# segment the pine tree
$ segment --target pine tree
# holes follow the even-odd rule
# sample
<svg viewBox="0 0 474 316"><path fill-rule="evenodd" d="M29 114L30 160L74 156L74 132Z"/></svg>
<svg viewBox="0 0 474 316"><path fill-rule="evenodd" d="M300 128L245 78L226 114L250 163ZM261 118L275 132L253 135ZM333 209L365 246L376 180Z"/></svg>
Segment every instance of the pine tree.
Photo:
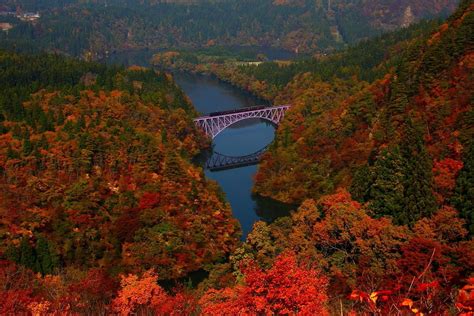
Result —
<svg viewBox="0 0 474 316"><path fill-rule="evenodd" d="M47 274L51 274L53 271L53 264L49 247L47 240L42 237L39 237L36 244L36 270L44 275Z"/></svg>
<svg viewBox="0 0 474 316"><path fill-rule="evenodd" d="M410 119L406 125L405 134L400 145L400 150L404 163L404 179L403 183L404 187L404 193L403 206L406 217L401 223L408 224L412 224L421 218L430 216L435 211L437 206L433 193L432 161L425 147L422 129L414 124Z"/></svg>
<svg viewBox="0 0 474 316"><path fill-rule="evenodd" d="M7 247L7 248L5 252L5 257L9 260L13 261L17 263L20 261L20 253L19 248L16 247L11 244Z"/></svg>
<svg viewBox="0 0 474 316"><path fill-rule="evenodd" d="M377 216L391 216L396 224L405 225L411 225L421 218L430 216L435 211L437 206L433 193L432 161L424 146L422 129L410 120L406 123L405 134L399 146L389 149L383 149L372 168L373 179L368 196L370 210ZM362 187L355 190L356 196L364 193L363 183L358 183ZM371 179L359 179L359 182L368 181ZM358 184L354 182L353 186Z"/></svg>
<svg viewBox="0 0 474 316"><path fill-rule="evenodd" d="M374 175L373 168L367 164L358 169L355 173L349 190L351 194L352 198L360 202L365 202L369 200L370 196L370 192L371 186L374 181Z"/></svg>
<svg viewBox="0 0 474 316"><path fill-rule="evenodd" d="M24 137L23 142L23 154L26 156L30 155L33 149L33 146L30 140L30 134L27 128L25 134L23 137Z"/></svg>
<svg viewBox="0 0 474 316"><path fill-rule="evenodd" d="M16 151L12 149L10 144L8 144L7 151L7 159L18 159L19 157L18 151L17 153Z"/></svg>
<svg viewBox="0 0 474 316"><path fill-rule="evenodd" d="M32 246L29 243L27 239L22 239L19 249L20 256L19 257L19 263L24 266L31 269L35 269L36 265L36 260L34 250Z"/></svg>
<svg viewBox="0 0 474 316"><path fill-rule="evenodd" d="M54 119L51 112L50 112L47 114L42 111L41 111L39 115L39 126L40 124L39 131L42 132L49 131L53 131L54 129L53 121Z"/></svg>
<svg viewBox="0 0 474 316"><path fill-rule="evenodd" d="M49 144L44 134L43 133L40 140L37 144L37 148L48 149L49 149Z"/></svg>
<svg viewBox="0 0 474 316"><path fill-rule="evenodd" d="M168 139L167 132L165 128L164 127L161 131L161 139L163 144L168 144Z"/></svg>
<svg viewBox="0 0 474 316"><path fill-rule="evenodd" d="M85 118L83 114L81 114L81 115L77 121L75 127L75 132L78 133L82 131L86 126L86 123Z"/></svg>
<svg viewBox="0 0 474 316"><path fill-rule="evenodd" d="M57 124L56 125L60 126L64 124L65 120L65 118L63 112L60 110L57 117L56 122Z"/></svg>
<svg viewBox="0 0 474 316"><path fill-rule="evenodd" d="M182 177L183 171L180 163L180 159L177 154L173 151L168 155L166 156L165 161L165 170L164 172L167 178L174 181L178 181Z"/></svg>
<svg viewBox="0 0 474 316"><path fill-rule="evenodd" d="M382 150L373 167L374 179L369 193L370 201L369 206L374 215L379 216L389 215L393 217L395 222L404 222L404 218L405 216L403 207L404 181L404 170L403 168L404 162L400 154L398 147L395 147L390 150L386 149Z"/></svg>
<svg viewBox="0 0 474 316"><path fill-rule="evenodd" d="M456 186L451 201L453 205L460 213L461 217L467 221L469 233L474 236L474 142L472 142L464 158L464 167L460 172L456 182Z"/></svg>

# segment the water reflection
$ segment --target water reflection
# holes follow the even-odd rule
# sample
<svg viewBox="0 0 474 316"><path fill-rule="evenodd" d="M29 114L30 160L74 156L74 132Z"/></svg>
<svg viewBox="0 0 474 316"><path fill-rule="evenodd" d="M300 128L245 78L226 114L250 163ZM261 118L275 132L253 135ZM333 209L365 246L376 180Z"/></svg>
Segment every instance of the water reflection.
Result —
<svg viewBox="0 0 474 316"><path fill-rule="evenodd" d="M272 221L279 217L289 215L290 210L294 208L269 199L252 196L253 179L258 167L254 165L239 168L217 171L205 170L207 177L218 182L231 206L233 214L241 223L244 239L251 230L254 223L259 220ZM175 73L175 80L190 98L199 112L206 114L213 112L253 106L266 103L216 79L208 76L180 73ZM275 127L267 121L256 119L250 119L236 123L223 131L213 140L213 151L224 155L237 157L255 153L274 140ZM205 163L212 155L212 151L200 157L201 163Z"/></svg>
<svg viewBox="0 0 474 316"><path fill-rule="evenodd" d="M277 219L285 216L289 216L291 212L297 210L297 205L292 205L288 204L280 203L272 199L267 198L259 196L252 196L253 201L255 202L256 206L254 210L261 220L271 223Z"/></svg>
<svg viewBox="0 0 474 316"><path fill-rule="evenodd" d="M207 160L205 164L205 168L211 171L216 171L232 169L236 168L240 168L246 166L254 165L259 163L263 155L268 148L272 144L268 144L268 145L253 153L245 155L235 156L231 156L227 155L214 151L210 157Z"/></svg>

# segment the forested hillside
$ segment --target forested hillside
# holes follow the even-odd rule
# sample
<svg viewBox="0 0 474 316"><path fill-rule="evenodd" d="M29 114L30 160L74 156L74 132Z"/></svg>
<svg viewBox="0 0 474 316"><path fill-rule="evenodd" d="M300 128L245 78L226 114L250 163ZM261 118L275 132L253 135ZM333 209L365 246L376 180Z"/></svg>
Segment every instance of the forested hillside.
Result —
<svg viewBox="0 0 474 316"><path fill-rule="evenodd" d="M327 52L395 28L407 26L420 19L436 16L445 16L454 10L457 0L445 0L429 1L411 0L386 3L382 1L346 0L337 2L325 0L311 1L307 0L293 1L254 0L194 1L148 1L144 2L115 0L99 1L10 1L6 2L5 10L39 11L42 17L33 22L22 22L11 17L0 17L13 25L13 29L0 34L0 47L27 50L45 49L90 58L101 58L112 52L136 49L196 48L216 45L227 46L265 46L278 47L297 52Z"/></svg>
<svg viewBox="0 0 474 316"><path fill-rule="evenodd" d="M285 201L300 202L306 198L314 198L340 187L351 187L354 197L369 204L376 215L393 215L401 224L414 222L405 216L417 218L431 213L437 204L446 202L453 196L457 174L468 161L472 132L472 65L473 31L472 12L468 10L463 15L457 14L427 38L423 37L413 40L394 65L394 69L372 84L361 82L354 78L343 78L329 79L316 73L302 73L291 82L274 102L283 103L293 102L294 106L279 129L276 141L261 167L257 177L256 191Z"/></svg>
<svg viewBox="0 0 474 316"><path fill-rule="evenodd" d="M278 129L276 140L261 164L256 179L256 192L282 200L301 203L299 209L288 218L279 219L273 224L257 223L245 244L236 251L233 258L236 262L252 259L272 273L287 256L305 266L312 266L314 274L321 270L328 279L313 280L312 284L325 286L329 303L327 313L333 315L344 313L386 315L431 315L452 314L471 315L474 307L473 282L474 230L473 159L474 149L473 92L474 4L470 1L463 1L459 10L431 34L414 38L405 48L402 54L386 75L372 83L361 82L355 77L328 78L317 73L302 73L295 77L276 99L276 103L293 103L293 107ZM219 292L212 297L226 301L220 307L229 309L247 299L240 288ZM273 312L279 312L277 304L271 306ZM247 282L247 289L254 284Z"/></svg>
<svg viewBox="0 0 474 316"><path fill-rule="evenodd" d="M112 67L51 54L29 55L0 50L0 284L0 315L92 314L153 315L449 315L473 316L474 308L474 122L473 103L474 81L474 1L464 0L447 21L423 23L367 41L336 54L285 63L264 63L257 65L216 63L204 48L198 56L181 52L169 52L155 56L155 61L176 63L191 70L206 70L240 80L257 80L258 85L246 89L266 94L276 104L292 104L276 133L276 139L264 156L255 179L255 193L297 205L294 212L271 223L257 222L244 242L239 242L240 228L217 184L206 179L202 169L191 163L191 159L210 142L193 126L194 107L168 74L138 67ZM25 6L48 8L66 3L65 11L78 5L73 1L24 1ZM372 3L372 14L388 24L379 11L405 5L405 1ZM309 1L272 1L272 6L295 10L305 9ZM207 272L198 286L189 278L192 271ZM177 4L146 1L142 5L172 8ZM416 3L439 12L438 1ZM127 7L134 1L109 2ZM217 6L232 3L225 0L212 2ZM211 61L208 65L199 64L195 58ZM360 8L368 8L369 2L360 1Z"/></svg>
<svg viewBox="0 0 474 316"><path fill-rule="evenodd" d="M261 54L256 56L259 61L255 61L255 54L239 52L229 52L222 47L211 48L194 51L181 50L175 51L166 51L155 54L152 59L152 64L161 69L166 69L211 74L224 81L267 100L274 101L277 96L281 96L285 87L296 75L304 73L310 73L324 81L329 82L333 79L356 79L360 81L371 82L384 76L394 66L399 63L403 52L413 39L422 36L427 36L442 24L440 20L431 20L417 23L409 27L382 35L369 40L365 40L346 49L333 53L328 56L318 55L285 61L281 60L269 61Z"/></svg>
<svg viewBox="0 0 474 316"><path fill-rule="evenodd" d="M225 258L236 245L240 230L217 186L205 179L202 171L191 164L189 159L208 143L195 131L191 118L194 111L182 93L168 76L150 70L113 68L48 55L28 56L0 52L1 111L0 120L0 234L2 241L0 249L2 275L1 313L26 312L26 307L8 306L8 303L30 300L43 289L47 291L48 279L39 279L39 288L34 288L32 281L13 284L14 290L8 285L9 260L42 275L61 275L60 279L72 286L91 281L90 275L98 276L103 287L110 286L107 291L113 290L114 281L105 276L128 272L139 272L153 267L161 279L176 278ZM69 294L63 291L57 299L58 305ZM76 304L90 304L85 295Z"/></svg>

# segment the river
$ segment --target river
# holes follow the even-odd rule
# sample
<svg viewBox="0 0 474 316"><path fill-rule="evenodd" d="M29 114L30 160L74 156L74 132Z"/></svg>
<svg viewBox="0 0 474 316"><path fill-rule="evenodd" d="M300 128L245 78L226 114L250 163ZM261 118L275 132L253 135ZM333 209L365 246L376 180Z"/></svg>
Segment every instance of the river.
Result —
<svg viewBox="0 0 474 316"><path fill-rule="evenodd" d="M252 196L253 178L257 170L257 165L234 169L212 172L208 170L205 171L207 177L218 182L231 206L234 217L238 219L242 228L243 241L251 230L254 223L259 220L271 222L280 217L289 215L290 211L293 207L269 199ZM177 83L189 97L197 110L202 114L263 104L265 102L211 76L185 73L175 73L174 77ZM268 145L274 138L275 129L271 124L258 120L246 120L229 127L216 137L213 142L215 152L232 156L240 156L253 153ZM151 66L149 61L154 52L147 50L113 54L104 62L113 64ZM290 58L291 52L283 54L281 50L274 50L267 48L258 51L265 53L270 59L279 58Z"/></svg>
<svg viewBox="0 0 474 316"><path fill-rule="evenodd" d="M270 222L279 217L288 215L291 207L269 199L252 196L253 178L257 170L257 165L228 170L216 171L205 171L207 177L218 182L231 206L233 214L240 222L244 239L250 231L254 223L259 220ZM177 83L189 97L198 111L204 115L212 112L259 105L265 102L258 99L212 77L203 75L183 73L175 73L174 77ZM241 156L255 152L269 144L273 140L275 131L274 126L262 120L247 120L235 124L222 132L213 141L214 151L231 156Z"/></svg>

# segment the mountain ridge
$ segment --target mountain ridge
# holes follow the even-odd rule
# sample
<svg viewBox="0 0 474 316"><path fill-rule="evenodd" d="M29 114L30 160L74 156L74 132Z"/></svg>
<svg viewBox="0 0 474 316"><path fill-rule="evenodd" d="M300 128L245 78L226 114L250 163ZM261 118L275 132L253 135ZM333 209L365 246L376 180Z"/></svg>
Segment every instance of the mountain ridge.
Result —
<svg viewBox="0 0 474 316"><path fill-rule="evenodd" d="M455 9L458 0L438 0L434 3L422 0L405 0L401 2L352 0L336 1L280 1L264 0L218 1L204 1L195 3L155 2L141 2L122 0L81 3L77 1L66 1L63 7L53 0L20 5L16 1L6 2L12 7L41 12L42 17L33 24L14 22L15 28L0 37L0 43L20 49L28 41L35 40L39 48L59 51L79 56L103 57L108 52L132 49L192 48L219 45L246 45L273 46L300 53L317 52L329 52L372 36L410 24L421 19L447 15ZM213 17L212 21L207 20L209 16Z"/></svg>

